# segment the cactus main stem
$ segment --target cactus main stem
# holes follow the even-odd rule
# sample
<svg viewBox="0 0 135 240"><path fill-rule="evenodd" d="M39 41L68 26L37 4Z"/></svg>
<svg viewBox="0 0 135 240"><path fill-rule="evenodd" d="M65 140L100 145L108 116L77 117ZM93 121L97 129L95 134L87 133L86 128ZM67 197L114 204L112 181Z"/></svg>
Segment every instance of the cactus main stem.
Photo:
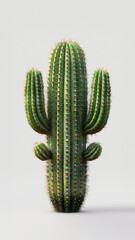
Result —
<svg viewBox="0 0 135 240"><path fill-rule="evenodd" d="M78 211L84 199L86 186L86 172L87 164L85 160L83 163L82 153L86 148L86 138L83 134L83 123L85 122L87 109L87 82L85 58L82 50L77 43L69 42L63 42L58 44L51 54L50 59L50 64L48 78L48 117L51 122L51 136L48 136L48 146L52 152L52 160L47 160L47 169L48 187L50 198L56 211L63 212L74 212Z"/></svg>
<svg viewBox="0 0 135 240"><path fill-rule="evenodd" d="M88 134L94 134L102 130L106 124L109 116L111 99L111 91L109 73L103 69L97 69L94 73L91 88L91 94L89 108L87 108L87 76L85 58L82 48L75 42L70 41L68 42L61 42L56 45L50 56L50 61L48 77L48 92L47 115L45 110L44 93L43 81L41 72L36 69L32 69L26 73L25 92L25 109L28 122L31 127L38 133L47 135L48 147L43 143L36 143L34 150L35 155L42 161L47 161L47 175L49 196L55 210L59 212L78 212L84 200L86 189L87 167L87 161L91 161L99 157L102 151L102 148L99 143L91 143L86 149L86 140Z"/></svg>

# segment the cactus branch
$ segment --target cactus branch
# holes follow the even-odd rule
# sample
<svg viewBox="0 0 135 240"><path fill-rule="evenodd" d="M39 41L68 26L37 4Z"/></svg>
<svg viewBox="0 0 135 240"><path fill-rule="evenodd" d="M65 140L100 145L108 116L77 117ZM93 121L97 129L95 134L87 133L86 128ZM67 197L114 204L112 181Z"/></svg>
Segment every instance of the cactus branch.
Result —
<svg viewBox="0 0 135 240"><path fill-rule="evenodd" d="M85 134L93 134L98 132L102 130L102 129L106 124L108 119L110 108L110 97L111 93L110 86L109 75L107 71L102 69L98 69L100 70L95 71L93 78L91 90L91 94L90 103L89 109L84 130Z"/></svg>
<svg viewBox="0 0 135 240"><path fill-rule="evenodd" d="M43 82L41 72L37 70L33 69L29 71L28 71L26 76L25 87L25 108L27 119L31 127L37 132L43 134L49 134L49 126L45 111L44 101Z"/></svg>
<svg viewBox="0 0 135 240"><path fill-rule="evenodd" d="M44 143L36 143L34 147L34 152L36 157L43 161L46 160L53 158L52 157L52 153L51 152Z"/></svg>
<svg viewBox="0 0 135 240"><path fill-rule="evenodd" d="M100 144L98 143L93 143L91 144L90 144L84 152L83 155L84 160L90 161L93 160L97 159L101 154L102 150L102 148Z"/></svg>

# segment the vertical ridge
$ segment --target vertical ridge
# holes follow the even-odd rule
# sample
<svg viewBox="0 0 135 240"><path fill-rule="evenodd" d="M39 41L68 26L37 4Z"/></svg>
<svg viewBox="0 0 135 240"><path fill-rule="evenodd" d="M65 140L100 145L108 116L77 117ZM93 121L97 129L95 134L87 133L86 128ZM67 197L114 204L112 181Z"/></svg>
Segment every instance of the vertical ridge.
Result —
<svg viewBox="0 0 135 240"><path fill-rule="evenodd" d="M57 49L59 45L55 48L54 48L50 54L49 61L49 68L47 82L47 92L48 100L47 104L48 120L51 127L52 113L52 78L53 66L54 56ZM48 188L49 196L52 203L55 209L56 206L57 207L56 201L54 196L53 185L53 161L54 160L51 159L47 160L47 174ZM49 134L47 137L47 144L49 148L50 150L51 148L51 137Z"/></svg>
<svg viewBox="0 0 135 240"><path fill-rule="evenodd" d="M52 104L51 113L51 124L52 130L51 135L51 139L48 139L50 143L52 151L52 158L50 166L51 174L51 189L50 187L51 195L52 202L55 208L59 210L58 206L57 193L57 184L56 165L56 127L57 121L56 123L57 113L57 90L58 74L59 58L61 46L61 43L59 43L56 47L56 49L54 55L52 66L52 71L51 84L50 88L52 89L51 94L52 99L51 100Z"/></svg>
<svg viewBox="0 0 135 240"><path fill-rule="evenodd" d="M71 117L70 113L71 99L71 84L70 80L71 76L71 59L69 45L70 44L66 43L65 63L65 69L64 88L64 116L63 114L64 122L64 156L63 154L64 162L64 168L63 166L64 171L63 175L64 189L64 210L65 212L69 212L70 210L70 203L71 195L70 197L71 181L71 176L70 172L71 166Z"/></svg>
<svg viewBox="0 0 135 240"><path fill-rule="evenodd" d="M62 43L59 43L54 56L53 66L52 77L52 99L53 103L52 110L52 140L51 142L52 146L52 150L53 158L52 156L53 166L53 190L55 199L57 206L58 211L60 211L59 205L58 204L57 187L57 167L56 163L57 153L57 120L57 93L58 81L59 63L60 54Z"/></svg>
<svg viewBox="0 0 135 240"><path fill-rule="evenodd" d="M87 72L86 67L85 56L83 51L81 47L75 42L74 45L76 46L79 62L79 70L78 74L80 85L80 94L78 91L78 93L80 96L80 100L79 102L80 106L80 110L78 111L82 112L80 114L82 128L84 124L86 119L87 109ZM86 136L83 136L83 131L81 132L82 136L81 145L81 150L83 151L79 154L81 154L80 167L80 172L79 170L80 176L80 184L79 201L79 205L77 205L76 210L77 211L78 211L84 199L85 194L86 190L86 182L87 174L86 176L87 170L87 162L84 162L82 158L82 153L83 152L86 148Z"/></svg>
<svg viewBox="0 0 135 240"><path fill-rule="evenodd" d="M73 211L77 198L77 179L78 163L77 165L78 159L78 132L77 121L78 123L77 116L77 90L76 67L76 62L75 55L73 50L72 43L70 43L71 62L71 101L71 160L72 167L71 172L72 172L71 187L71 192L72 198L71 202L72 206L71 211Z"/></svg>
<svg viewBox="0 0 135 240"><path fill-rule="evenodd" d="M83 92L83 82L82 69L80 55L78 50L78 46L74 43L72 43L72 46L74 51L75 59L76 71L77 89L77 104L73 106L76 107L77 111L77 163L76 161L77 167L77 175L76 198L74 201L72 208L72 211L77 211L80 206L81 199L80 198L82 184L81 177L82 161L83 143L83 104L83 97L84 99Z"/></svg>
<svg viewBox="0 0 135 240"><path fill-rule="evenodd" d="M63 209L63 198L64 200L63 191L63 123L64 105L64 84L65 66L65 43L63 43L60 51L59 64L58 80L57 89L57 127L56 148L57 146L56 153L57 177L57 193L58 203L60 211L64 210Z"/></svg>

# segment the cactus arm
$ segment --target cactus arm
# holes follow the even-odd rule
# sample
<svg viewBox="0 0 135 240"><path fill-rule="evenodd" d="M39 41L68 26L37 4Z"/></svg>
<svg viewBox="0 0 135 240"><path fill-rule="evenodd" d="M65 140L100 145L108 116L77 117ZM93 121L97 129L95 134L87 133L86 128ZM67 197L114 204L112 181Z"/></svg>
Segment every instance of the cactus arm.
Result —
<svg viewBox="0 0 135 240"><path fill-rule="evenodd" d="M45 128L49 130L49 124L45 111L45 106L44 91L43 80L42 75L40 71L36 70L35 73L35 90L36 102L36 106L37 114L39 118L40 121Z"/></svg>
<svg viewBox="0 0 135 240"><path fill-rule="evenodd" d="M92 145L91 143L83 153L83 159L89 161L97 159L101 154L102 150L102 148L100 144L98 143L92 143Z"/></svg>
<svg viewBox="0 0 135 240"><path fill-rule="evenodd" d="M35 121L35 120L32 113L31 102L31 83L30 76L30 72L27 72L25 86L25 110L27 119L30 126L36 131L40 133L41 133L41 129L40 129Z"/></svg>
<svg viewBox="0 0 135 240"><path fill-rule="evenodd" d="M51 152L44 143L36 143L34 147L34 152L36 157L43 161L46 160L53 158L52 157L52 153Z"/></svg>
<svg viewBox="0 0 135 240"><path fill-rule="evenodd" d="M98 80L97 80L99 72L98 74L98 71L95 71L93 75L93 78L91 86L91 92L90 101L89 110L87 116L86 123L88 123L92 120L94 113L94 111L96 107L96 98L98 93L97 92L97 86Z"/></svg>
<svg viewBox="0 0 135 240"><path fill-rule="evenodd" d="M109 75L107 71L102 69L102 70L99 69L94 73L92 85L92 91L90 100L90 104L89 111L87 117L85 126L84 131L85 134L93 134L99 132L106 124L108 119L110 108L110 101L111 91L110 86Z"/></svg>
<svg viewBox="0 0 135 240"><path fill-rule="evenodd" d="M49 128L46 115L45 113L43 101L44 101L43 88L42 77L41 73L37 70L31 69L33 70L28 71L26 76L25 87L25 108L26 116L30 126L37 132L43 134L49 134Z"/></svg>
<svg viewBox="0 0 135 240"><path fill-rule="evenodd" d="M42 80L42 77L40 72L36 70L33 69L31 72L31 102L32 112L35 120L39 126L41 128L46 130L44 131L49 130L49 128L47 123L47 119L46 117L45 110L43 113L43 103L42 99L45 99L44 98L43 93L43 89L41 84ZM41 92L40 90L41 87ZM42 98L40 97L42 96Z"/></svg>
<svg viewBox="0 0 135 240"><path fill-rule="evenodd" d="M97 82L97 89L95 90L96 94L96 96L95 100L91 101L90 102L90 106L91 106L90 110L88 114L88 117L89 119L85 121L87 122L86 126L86 130L89 126L89 128L94 125L98 118L100 109L100 104L102 96L101 97L102 89L102 73L100 69L97 73L98 74L94 77L94 79L95 77L93 84L94 89L96 86L95 86ZM89 118L90 120L91 115L92 115L92 117L90 121ZM95 85L94 83L95 81ZM93 96L92 97L93 99ZM94 109L91 109L92 108Z"/></svg>

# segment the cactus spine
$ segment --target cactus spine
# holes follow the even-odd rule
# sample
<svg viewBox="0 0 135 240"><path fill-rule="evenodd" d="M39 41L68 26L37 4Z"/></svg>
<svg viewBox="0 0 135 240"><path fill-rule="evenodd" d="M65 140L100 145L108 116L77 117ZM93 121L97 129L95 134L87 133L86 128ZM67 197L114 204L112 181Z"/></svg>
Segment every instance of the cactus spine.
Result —
<svg viewBox="0 0 135 240"><path fill-rule="evenodd" d="M47 116L45 110L43 83L42 76L40 71L33 69L27 72L25 86L25 108L27 119L31 127L40 134L47 134L47 146L42 143L36 143L34 150L36 156L43 161L47 159L47 176L49 196L55 210L59 212L78 212L84 200L86 190L87 168L87 162L95 159L100 156L102 149L99 143L92 143L86 148L87 135L99 132L105 125L109 116L110 106L110 88L109 75L107 71L102 69L95 70L93 77L89 110L87 104L87 75L85 57L84 53L81 47L75 42L69 41L71 42L59 42L52 51L50 56L49 65L47 95L48 95L47 110Z"/></svg>

